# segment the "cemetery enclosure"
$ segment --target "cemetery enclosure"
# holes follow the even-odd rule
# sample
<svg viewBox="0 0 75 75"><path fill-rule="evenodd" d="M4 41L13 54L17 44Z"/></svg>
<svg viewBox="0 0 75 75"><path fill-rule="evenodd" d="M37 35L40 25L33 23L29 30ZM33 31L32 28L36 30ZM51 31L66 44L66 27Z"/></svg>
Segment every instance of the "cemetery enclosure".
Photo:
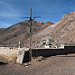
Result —
<svg viewBox="0 0 75 75"><path fill-rule="evenodd" d="M64 46L64 48L60 49L62 48L49 49L32 49L32 56L34 57L41 56L46 57L58 55L67 54L71 53L75 53L75 46Z"/></svg>
<svg viewBox="0 0 75 75"><path fill-rule="evenodd" d="M61 48L59 49L32 49L32 56L35 57L41 56L46 57L58 55L67 54L71 53L75 53L75 46L65 46L62 50ZM12 49L6 47L2 48L4 47L0 47L0 56L2 56L6 58L8 58L12 60L18 56L19 52L20 51L16 48ZM27 50L25 53L23 62L26 62L30 59L26 59L29 58L29 52Z"/></svg>

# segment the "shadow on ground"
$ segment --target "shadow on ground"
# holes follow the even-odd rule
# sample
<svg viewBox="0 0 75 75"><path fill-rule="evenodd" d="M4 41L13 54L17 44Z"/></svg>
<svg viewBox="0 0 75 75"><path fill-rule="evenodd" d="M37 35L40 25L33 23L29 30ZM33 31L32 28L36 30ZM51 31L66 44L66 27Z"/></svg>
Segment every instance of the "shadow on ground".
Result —
<svg viewBox="0 0 75 75"><path fill-rule="evenodd" d="M59 57L75 57L75 56L56 56Z"/></svg>
<svg viewBox="0 0 75 75"><path fill-rule="evenodd" d="M0 61L0 65L7 65L9 63L1 62Z"/></svg>

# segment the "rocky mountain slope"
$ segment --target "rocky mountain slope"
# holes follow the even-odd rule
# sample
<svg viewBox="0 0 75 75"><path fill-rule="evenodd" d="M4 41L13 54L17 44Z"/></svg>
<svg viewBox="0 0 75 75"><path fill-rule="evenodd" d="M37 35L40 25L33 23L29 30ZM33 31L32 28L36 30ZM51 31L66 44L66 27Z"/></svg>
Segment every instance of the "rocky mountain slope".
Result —
<svg viewBox="0 0 75 75"><path fill-rule="evenodd" d="M5 28L0 28L0 34L4 29Z"/></svg>
<svg viewBox="0 0 75 75"><path fill-rule="evenodd" d="M54 25L56 25L54 29L52 30L51 34L53 37L58 39L63 42L67 44L75 44L75 11L70 13L69 13L63 16L63 18Z"/></svg>
<svg viewBox="0 0 75 75"><path fill-rule="evenodd" d="M34 38L38 41L36 42L39 42L39 44L41 44L43 38L45 41L45 39L49 39L50 41L54 40L54 43L51 44L55 45L54 44L59 46L60 45L62 44L67 45L75 45L75 11L64 15L62 19L56 23L52 25L49 26L43 30L41 30L43 31L35 35L36 36L32 38ZM44 43L42 43L42 44L43 44ZM40 42L40 41L41 41L41 42Z"/></svg>
<svg viewBox="0 0 75 75"><path fill-rule="evenodd" d="M0 28L0 31L4 30L4 28Z"/></svg>
<svg viewBox="0 0 75 75"><path fill-rule="evenodd" d="M29 21L23 21L25 22L21 22L9 27L5 29L1 32L0 33L0 43L3 43L7 45L18 45L18 43L20 40L22 44L26 42L24 41L27 41L28 37L29 39L30 33ZM52 24L54 23L48 22L44 23L37 21L33 21L32 24L32 35L41 31Z"/></svg>
<svg viewBox="0 0 75 75"><path fill-rule="evenodd" d="M75 45L75 11L64 15L62 19L56 23L54 24L48 21L49 22L44 23L36 21L33 21L32 24L32 45L36 45L36 44L41 42L43 38L44 39L49 38L50 41L52 41L52 45L54 40L54 44L60 44L71 45ZM29 34L30 36L29 31L29 22L27 21L23 21L25 22L21 22L14 25L6 29L5 29L1 32L0 33L0 43L2 43L12 45L18 45L18 41L21 41L22 44L28 44L29 46L29 40L30 42L29 38Z"/></svg>

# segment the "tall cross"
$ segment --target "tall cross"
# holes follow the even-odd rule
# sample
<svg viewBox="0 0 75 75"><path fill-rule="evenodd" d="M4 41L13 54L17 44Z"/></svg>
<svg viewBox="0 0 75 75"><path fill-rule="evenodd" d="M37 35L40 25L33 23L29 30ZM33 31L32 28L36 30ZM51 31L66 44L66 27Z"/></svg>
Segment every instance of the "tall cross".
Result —
<svg viewBox="0 0 75 75"><path fill-rule="evenodd" d="M30 23L30 45L29 56L30 62L32 59L32 55L31 42L32 34L31 30L32 22L35 18L41 18L36 16L34 17L32 17L32 9L30 9L30 17L23 17L21 18L25 18L29 19Z"/></svg>

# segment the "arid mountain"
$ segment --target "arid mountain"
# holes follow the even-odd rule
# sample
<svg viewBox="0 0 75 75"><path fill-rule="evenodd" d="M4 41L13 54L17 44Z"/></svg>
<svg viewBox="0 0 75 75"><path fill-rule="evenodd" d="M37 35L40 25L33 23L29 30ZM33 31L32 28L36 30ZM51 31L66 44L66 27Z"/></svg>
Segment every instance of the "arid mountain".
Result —
<svg viewBox="0 0 75 75"><path fill-rule="evenodd" d="M0 34L4 29L5 28L0 28Z"/></svg>
<svg viewBox="0 0 75 75"><path fill-rule="evenodd" d="M56 23L47 27L43 30L41 30L43 31L35 35L36 36L32 38L34 38L38 41L36 42L40 42L38 43L41 44L40 41L42 41L42 39L47 38L49 38L52 42L52 40L56 40L54 42L54 44L59 46L59 45L63 44L68 45L75 45L75 11L64 15L62 19Z"/></svg>
<svg viewBox="0 0 75 75"><path fill-rule="evenodd" d="M54 25L56 25L51 34L53 37L58 39L63 42L67 44L75 44L75 11L70 13L69 13L63 16L63 18Z"/></svg>
<svg viewBox="0 0 75 75"><path fill-rule="evenodd" d="M55 43L58 44L56 43L62 44L66 44L70 45L68 44L72 45L71 44L75 45L75 11L64 15L62 19L56 23L54 24L48 21L49 22L44 23L37 21L33 21L32 24L32 41L33 45L37 45L36 44L41 42L39 41L43 41L41 40L45 38L50 38L51 41L54 41L54 45ZM3 31L0 32L0 43L12 45L18 45L18 41L21 41L22 44L28 44L29 47L29 39L30 33L29 35L29 30L30 26L29 28L29 22L27 21L23 21L25 22L21 22L14 25L8 28L3 30Z"/></svg>
<svg viewBox="0 0 75 75"><path fill-rule="evenodd" d="M23 21L25 22L21 22L11 26L5 29L1 32L0 33L0 43L1 43L9 45L18 45L18 42L21 41L22 43L26 43L24 42L27 41L28 37L29 39L30 33L29 21ZM49 23L44 23L37 21L33 21L32 24L32 35L36 33L38 33L44 29L54 23L48 22Z"/></svg>
<svg viewBox="0 0 75 75"><path fill-rule="evenodd" d="M4 30L4 28L0 28L0 31Z"/></svg>

